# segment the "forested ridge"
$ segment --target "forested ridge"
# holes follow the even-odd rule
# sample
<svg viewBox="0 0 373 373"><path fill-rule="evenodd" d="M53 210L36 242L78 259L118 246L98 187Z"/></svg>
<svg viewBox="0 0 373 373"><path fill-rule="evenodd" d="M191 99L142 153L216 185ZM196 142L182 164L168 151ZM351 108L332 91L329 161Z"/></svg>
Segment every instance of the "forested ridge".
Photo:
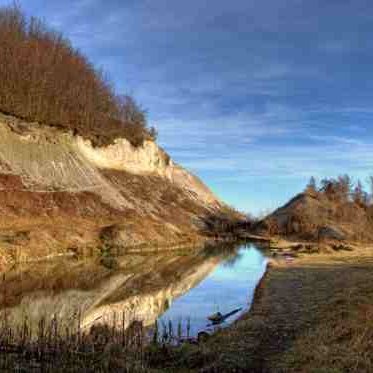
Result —
<svg viewBox="0 0 373 373"><path fill-rule="evenodd" d="M136 146L141 145L145 139L154 139L156 135L155 130L148 128L146 114L133 98L127 95L121 96L117 94L103 71L98 69L60 33L48 27L45 23L34 17L29 18L16 6L0 7L0 111L31 122L36 122L70 131L92 141L95 146L109 145L117 138L124 137Z"/></svg>

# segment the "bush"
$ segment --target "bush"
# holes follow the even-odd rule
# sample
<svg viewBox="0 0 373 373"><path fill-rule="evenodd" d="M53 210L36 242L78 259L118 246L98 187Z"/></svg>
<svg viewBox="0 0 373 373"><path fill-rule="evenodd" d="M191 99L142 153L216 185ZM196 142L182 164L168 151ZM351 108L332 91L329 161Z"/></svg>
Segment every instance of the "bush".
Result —
<svg viewBox="0 0 373 373"><path fill-rule="evenodd" d="M116 95L112 86L102 71L95 68L82 53L72 47L69 41L59 33L52 30L36 18L27 19L20 9L14 6L0 8L0 110L28 121L59 127L91 140L93 144L98 146L111 144L115 138L125 137L135 146L141 145L144 140L153 138L156 134L154 130L148 130L145 113L130 96L120 97Z"/></svg>

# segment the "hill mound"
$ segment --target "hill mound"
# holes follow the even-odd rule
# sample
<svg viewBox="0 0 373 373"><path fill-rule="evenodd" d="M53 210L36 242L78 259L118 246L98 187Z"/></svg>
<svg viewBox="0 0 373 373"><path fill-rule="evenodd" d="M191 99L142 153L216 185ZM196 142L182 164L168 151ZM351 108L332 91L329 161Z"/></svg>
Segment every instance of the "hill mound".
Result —
<svg viewBox="0 0 373 373"><path fill-rule="evenodd" d="M369 241L373 239L372 206L362 201L358 201L350 193L344 197L321 189L319 190L308 190L296 196L283 206L279 208L259 222L255 225L254 230L258 233L273 235L277 234L291 238L310 240L329 239L336 240Z"/></svg>

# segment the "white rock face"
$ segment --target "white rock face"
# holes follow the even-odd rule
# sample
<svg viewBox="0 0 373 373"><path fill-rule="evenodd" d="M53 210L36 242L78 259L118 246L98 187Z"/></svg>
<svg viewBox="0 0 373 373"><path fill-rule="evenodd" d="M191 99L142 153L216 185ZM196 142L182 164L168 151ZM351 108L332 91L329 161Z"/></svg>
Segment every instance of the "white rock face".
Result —
<svg viewBox="0 0 373 373"><path fill-rule="evenodd" d="M131 207L131 203L125 200L115 188L98 170L103 169L109 169L141 175L155 175L165 178L187 192L191 198L212 207L218 207L220 203L210 190L195 176L173 162L167 154L152 141L145 141L142 146L134 147L125 139L117 139L114 144L106 147L93 147L90 141L46 127L24 123L13 117L4 116L0 114L0 173L13 173L21 176L24 184L31 190L38 191L68 191L72 192L91 191L101 195L105 201L118 208ZM13 130L22 127L19 134Z"/></svg>
<svg viewBox="0 0 373 373"><path fill-rule="evenodd" d="M106 147L94 148L89 141L83 139L79 136L75 141L78 150L90 163L99 168L121 170L136 174L155 174L166 178L180 187L190 192L191 198L198 199L207 204L218 205L219 201L200 179L172 161L169 156L152 141L145 141L143 145L136 148L129 143L126 139L117 139L114 144Z"/></svg>
<svg viewBox="0 0 373 373"><path fill-rule="evenodd" d="M76 141L77 148L81 154L87 158L91 163L100 168L106 168L125 171L136 174L155 173L162 175L164 175L167 168L167 157L153 141L145 141L143 145L136 148L130 144L130 142L125 139L117 139L114 144L106 147L96 148L92 146L90 141L85 140L77 136Z"/></svg>
<svg viewBox="0 0 373 373"><path fill-rule="evenodd" d="M101 196L104 201L120 209L132 206L123 198L113 185L102 176L96 167L90 164L76 149L72 137L62 134L58 134L51 140L38 134L22 136L11 131L7 126L2 123L0 117L0 173L8 173L20 176L26 189L35 192L51 192L58 191L75 192L90 191Z"/></svg>

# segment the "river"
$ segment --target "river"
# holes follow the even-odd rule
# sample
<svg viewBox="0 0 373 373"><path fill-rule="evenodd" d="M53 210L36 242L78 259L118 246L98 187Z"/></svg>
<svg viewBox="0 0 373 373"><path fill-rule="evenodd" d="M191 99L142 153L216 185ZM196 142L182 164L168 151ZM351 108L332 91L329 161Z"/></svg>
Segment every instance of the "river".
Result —
<svg viewBox="0 0 373 373"><path fill-rule="evenodd" d="M98 259L64 259L41 263L23 264L4 274L0 287L0 303L1 311L6 313L8 322L20 327L26 317L30 325L37 325L42 316L47 319L54 317L60 320L60 326L72 328L79 324L84 331L95 325L105 323L118 328L128 327L134 320L141 320L145 327L153 328L156 322L162 326L168 326L170 320L175 328L179 323L191 338L201 331L213 331L218 326L211 326L208 317L218 311L223 315L238 309L240 310L224 320L218 327L223 327L230 324L248 310L251 304L256 286L264 273L267 260L265 254L253 244L242 244L215 247L202 250L185 250L181 252L165 252L122 255L116 259L117 265L113 268L104 268Z"/></svg>
<svg viewBox="0 0 373 373"><path fill-rule="evenodd" d="M168 325L170 320L174 325L182 324L184 334L188 324L190 329L189 333L191 337L196 336L199 332L204 331L212 332L214 329L224 327L230 324L239 318L242 314L248 310L252 302L256 286L265 272L266 264L267 260L262 251L250 243L249 245L242 245L234 250L233 249L231 254L221 260L212 271L208 274L197 284L184 294L177 298L159 318L158 320L161 325ZM215 324L209 321L208 317L219 312L222 315L227 315L232 312L235 312L223 321Z"/></svg>

